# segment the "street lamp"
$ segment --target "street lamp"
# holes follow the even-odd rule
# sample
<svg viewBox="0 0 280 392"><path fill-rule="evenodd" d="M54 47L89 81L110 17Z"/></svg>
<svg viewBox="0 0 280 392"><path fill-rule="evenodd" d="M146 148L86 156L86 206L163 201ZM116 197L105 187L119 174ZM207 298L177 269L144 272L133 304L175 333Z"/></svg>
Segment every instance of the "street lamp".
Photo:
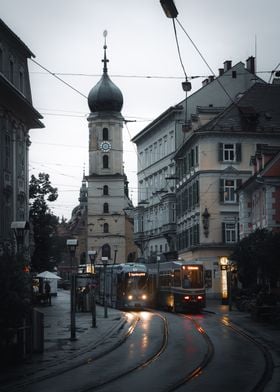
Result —
<svg viewBox="0 0 280 392"><path fill-rule="evenodd" d="M95 250L90 250L92 251L88 251L88 255L90 259L91 265L91 302L92 320L92 327L95 328L96 328L96 310L95 295L93 285L93 270L97 253Z"/></svg>
<svg viewBox="0 0 280 392"><path fill-rule="evenodd" d="M70 254L71 264L71 282L70 303L70 325L71 331L70 340L74 341L75 339L76 341L76 324L75 320L76 306L76 274L73 270L73 261L78 243L78 239L68 239L67 242L67 246Z"/></svg>
<svg viewBox="0 0 280 392"><path fill-rule="evenodd" d="M29 230L29 223L26 221L13 221L11 224L11 229L12 229L15 236L16 242L16 246L15 251L16 255L18 253L22 254L24 250L25 240L25 235Z"/></svg>
<svg viewBox="0 0 280 392"><path fill-rule="evenodd" d="M229 310L231 310L231 266L228 257L220 257L221 277L221 282L222 288L221 286L222 292L222 304L229 304Z"/></svg>
<svg viewBox="0 0 280 392"><path fill-rule="evenodd" d="M107 300L107 287L106 274L108 262L108 257L103 257L101 258L104 268L104 318L106 318L108 317Z"/></svg>
<svg viewBox="0 0 280 392"><path fill-rule="evenodd" d="M165 13L168 18L176 18L178 14L178 12L173 0L160 0L161 5Z"/></svg>

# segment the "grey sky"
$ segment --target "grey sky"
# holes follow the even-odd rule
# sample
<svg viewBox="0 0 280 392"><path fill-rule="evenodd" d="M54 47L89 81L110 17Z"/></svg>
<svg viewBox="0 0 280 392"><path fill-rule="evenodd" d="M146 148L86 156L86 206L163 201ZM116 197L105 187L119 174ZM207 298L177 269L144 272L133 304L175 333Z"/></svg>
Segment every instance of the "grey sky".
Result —
<svg viewBox="0 0 280 392"><path fill-rule="evenodd" d="M130 139L159 114L185 97L181 85L184 75L179 62L171 19L166 18L158 0L22 0L0 0L1 18L25 43L36 56L35 60L52 72L91 75L96 76L59 75L65 80L87 96L92 86L97 83L102 72L103 40L103 30L109 31L107 38L109 65L109 75L122 91L124 97L123 116L127 119L137 119L136 123L128 123L124 130L124 150L125 170L129 178L133 202L137 203L136 150ZM36 175L41 171L49 173L53 185L59 188L59 199L51 205L54 214L70 218L72 209L77 205L84 163L88 167L88 126L86 118L88 111L87 100L64 85L30 61L31 84L34 106L44 117L45 130L31 130L30 171ZM257 69L264 80L268 80L271 72L280 63L279 46L280 38L279 19L280 3L276 0L237 0L233 2L217 0L175 0L179 14L178 19L197 46L215 73L222 67L225 60L232 60L233 64L245 60L257 50ZM192 81L193 92L200 87L203 79L211 73L176 22L182 57L187 74L202 76ZM131 76L163 76L182 77L182 80L174 78L143 78Z"/></svg>

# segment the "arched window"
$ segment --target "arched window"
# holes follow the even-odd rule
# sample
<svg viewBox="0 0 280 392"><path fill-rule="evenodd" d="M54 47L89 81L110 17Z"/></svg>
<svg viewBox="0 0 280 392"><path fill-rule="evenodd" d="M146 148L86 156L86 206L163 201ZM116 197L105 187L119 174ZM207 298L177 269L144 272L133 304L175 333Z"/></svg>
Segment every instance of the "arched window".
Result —
<svg viewBox="0 0 280 392"><path fill-rule="evenodd" d="M108 155L103 155L103 168L108 168L109 166L109 159Z"/></svg>
<svg viewBox="0 0 280 392"><path fill-rule="evenodd" d="M109 213L109 204L108 203L104 203L103 206L103 213Z"/></svg>
<svg viewBox="0 0 280 392"><path fill-rule="evenodd" d="M109 189L107 185L104 185L103 188L103 195L108 195L109 193Z"/></svg>
<svg viewBox="0 0 280 392"><path fill-rule="evenodd" d="M103 140L108 141L109 139L108 140L109 133L108 128L103 128Z"/></svg>
<svg viewBox="0 0 280 392"><path fill-rule="evenodd" d="M104 223L103 228L103 232L105 233L109 233L109 224L108 223Z"/></svg>
<svg viewBox="0 0 280 392"><path fill-rule="evenodd" d="M108 257L109 260L111 257L111 249L109 245L110 244L104 244L102 247L102 257Z"/></svg>

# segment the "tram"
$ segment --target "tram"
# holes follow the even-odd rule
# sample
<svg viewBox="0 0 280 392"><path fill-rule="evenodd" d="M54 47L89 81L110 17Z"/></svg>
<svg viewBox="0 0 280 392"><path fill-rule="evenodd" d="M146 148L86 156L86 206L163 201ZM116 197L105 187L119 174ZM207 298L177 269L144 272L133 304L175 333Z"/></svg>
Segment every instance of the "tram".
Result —
<svg viewBox="0 0 280 392"><path fill-rule="evenodd" d="M105 267L102 265L96 265L95 268L97 286L95 290L95 294L96 302L104 305L106 300L107 306L119 309L140 309L148 306L148 277L147 268L144 264L136 263L127 263L123 264L108 265Z"/></svg>
<svg viewBox="0 0 280 392"><path fill-rule="evenodd" d="M206 300L204 278L204 268L202 263L190 263L183 261L170 261L164 262L147 264L149 278L148 289L148 293L152 306L159 307L176 312L200 311L206 306Z"/></svg>

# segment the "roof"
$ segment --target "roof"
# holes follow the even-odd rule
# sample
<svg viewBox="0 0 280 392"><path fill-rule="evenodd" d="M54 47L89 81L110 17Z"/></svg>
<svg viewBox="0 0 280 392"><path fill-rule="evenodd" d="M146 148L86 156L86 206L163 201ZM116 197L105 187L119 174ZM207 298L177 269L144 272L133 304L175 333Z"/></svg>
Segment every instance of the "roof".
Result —
<svg viewBox="0 0 280 392"><path fill-rule="evenodd" d="M0 29L10 35L11 38L25 51L25 55L28 57L35 57L35 56L21 39L6 25L2 19L0 19Z"/></svg>
<svg viewBox="0 0 280 392"><path fill-rule="evenodd" d="M198 130L199 131L223 131L238 132L242 131L251 132L280 131L280 112L279 108L280 96L280 85L256 83L250 89L246 91L238 101L233 103L219 115Z"/></svg>

